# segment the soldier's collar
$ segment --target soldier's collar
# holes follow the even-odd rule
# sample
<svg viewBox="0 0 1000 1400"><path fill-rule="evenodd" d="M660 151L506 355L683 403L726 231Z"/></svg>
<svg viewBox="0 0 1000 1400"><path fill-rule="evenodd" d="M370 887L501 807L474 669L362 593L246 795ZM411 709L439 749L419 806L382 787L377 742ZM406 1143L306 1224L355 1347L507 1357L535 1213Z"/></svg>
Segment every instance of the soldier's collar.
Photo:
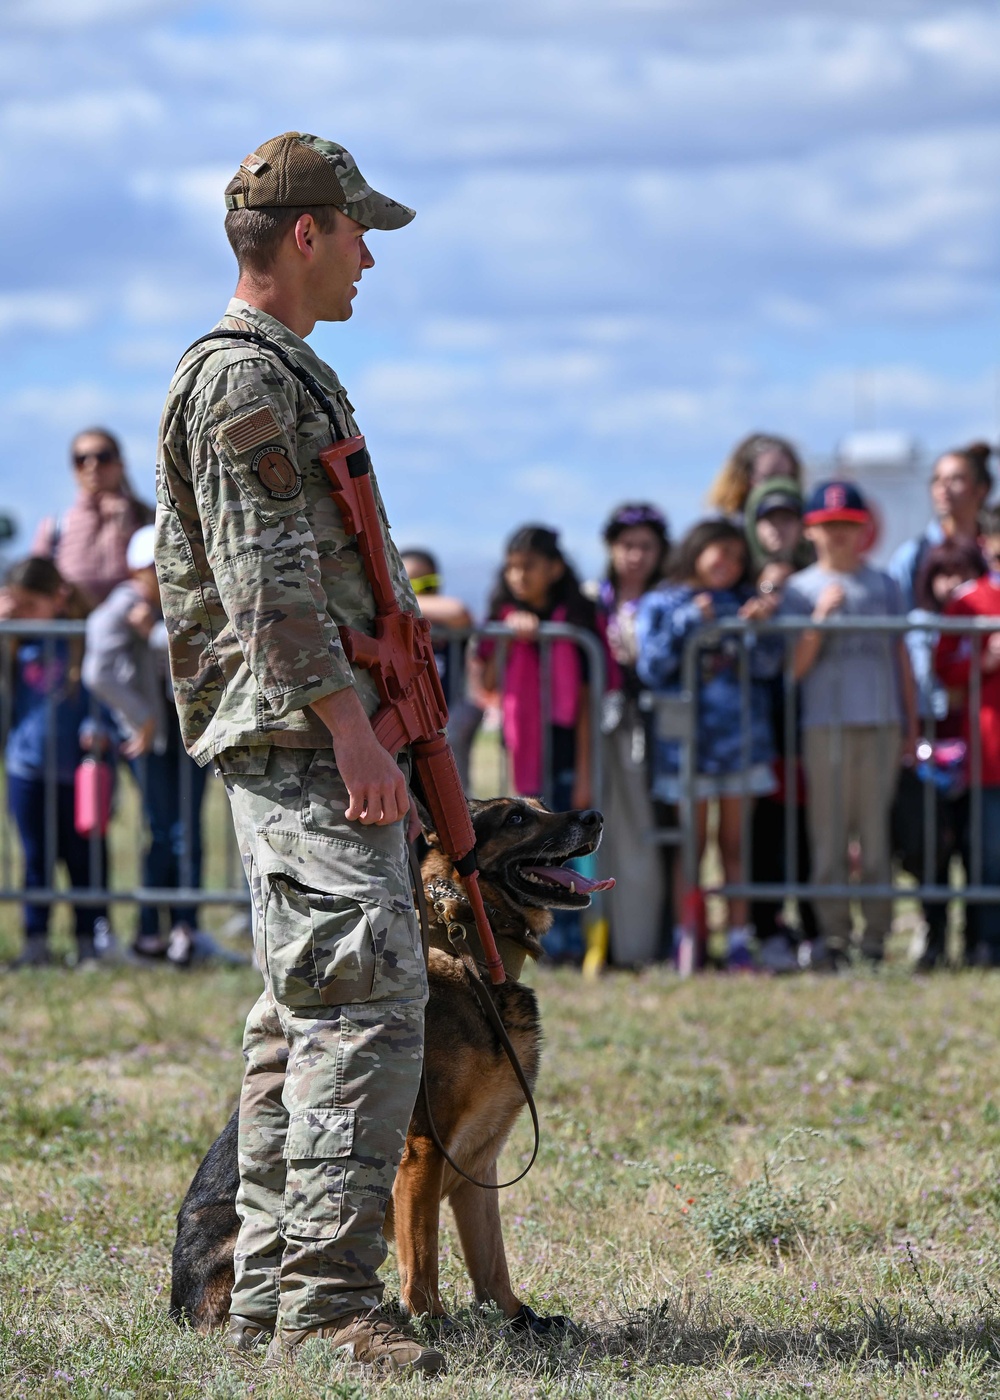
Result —
<svg viewBox="0 0 1000 1400"><path fill-rule="evenodd" d="M332 381L335 387L340 388L339 380L331 367L321 360L307 341L297 335L285 324L270 314L238 297L231 297L224 315L224 320L235 320L243 323L251 329L258 331L275 341L300 364L323 381Z"/></svg>

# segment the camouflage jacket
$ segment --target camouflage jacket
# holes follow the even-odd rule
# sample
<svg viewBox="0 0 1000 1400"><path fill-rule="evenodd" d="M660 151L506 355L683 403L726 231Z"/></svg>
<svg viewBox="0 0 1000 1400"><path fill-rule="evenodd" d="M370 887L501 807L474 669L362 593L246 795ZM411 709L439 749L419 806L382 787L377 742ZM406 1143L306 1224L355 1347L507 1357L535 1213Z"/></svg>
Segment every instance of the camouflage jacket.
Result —
<svg viewBox="0 0 1000 1400"><path fill-rule="evenodd" d="M354 538L346 533L317 454L334 440L326 415L301 383L273 355L251 343L220 340L186 352L172 379L161 423L157 467L156 563L169 642L170 664L184 744L202 765L224 749L244 746L331 747L330 733L307 706L329 693L354 684L369 716L379 707L374 684L367 672L351 670L336 628L344 624L371 633L375 605ZM274 318L234 297L217 329L253 329L275 341L318 380L339 410L343 434L357 433L352 407L337 378L302 339ZM415 613L416 603L398 554L389 538L388 520L373 476L390 567L401 606Z"/></svg>

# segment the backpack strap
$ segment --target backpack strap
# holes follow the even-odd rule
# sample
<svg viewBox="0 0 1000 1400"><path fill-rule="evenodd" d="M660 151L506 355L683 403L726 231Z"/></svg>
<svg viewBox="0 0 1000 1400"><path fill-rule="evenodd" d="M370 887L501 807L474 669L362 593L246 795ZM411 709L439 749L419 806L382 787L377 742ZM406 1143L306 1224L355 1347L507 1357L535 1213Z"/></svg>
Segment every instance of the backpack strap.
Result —
<svg viewBox="0 0 1000 1400"><path fill-rule="evenodd" d="M178 367L192 350L201 345L220 340L234 340L252 343L274 355L294 377L298 379L318 403L329 418L334 441L344 441L347 437L340 427L334 405L318 380L302 366L281 346L259 331L212 331L194 341L181 356Z"/></svg>

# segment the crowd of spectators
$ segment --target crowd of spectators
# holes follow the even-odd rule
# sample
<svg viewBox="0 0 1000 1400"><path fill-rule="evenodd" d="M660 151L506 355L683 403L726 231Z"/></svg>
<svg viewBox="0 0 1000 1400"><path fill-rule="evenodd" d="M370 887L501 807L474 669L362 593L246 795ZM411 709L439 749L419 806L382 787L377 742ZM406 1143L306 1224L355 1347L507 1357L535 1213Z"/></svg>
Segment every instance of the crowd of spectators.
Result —
<svg viewBox="0 0 1000 1400"><path fill-rule="evenodd" d="M5 760L9 806L23 847L25 890L48 888L54 861L63 863L73 889L105 887L107 870L106 824L120 759L131 769L139 787L147 827L143 879L146 888L198 887L201 874L200 809L206 774L182 750L166 659L166 641L153 558L151 511L131 489L118 440L102 427L78 433L69 452L78 494L65 515L42 520L30 556L11 566L0 592L0 617L11 620L86 619L86 637L21 637L14 646ZM192 907L143 906L130 954L137 960L168 959L182 966L191 960L196 915ZM73 910L77 967L92 966L113 947L106 908L80 903ZM24 946L16 965L37 966L51 962L48 903L24 905ZM107 778L103 820L87 804L88 784Z"/></svg>
<svg viewBox="0 0 1000 1400"><path fill-rule="evenodd" d="M1000 617L1000 511L990 506L989 448L981 444L945 453L930 479L934 520L881 571L867 563L877 524L857 483L833 479L807 491L795 447L781 437L755 433L738 444L710 489L707 514L674 543L665 512L650 502L627 502L613 511L602 530L607 560L598 581L581 582L553 527L526 523L506 541L485 619L505 625L507 638L471 637L474 620L465 604L445 592L437 559L423 547L402 551L419 606L436 628L438 665L450 710L449 733L467 788L473 739L491 709L499 725L511 790L566 810L602 805L607 826L599 867L618 881L606 903L611 964L631 968L671 958L691 965L693 930L677 852L680 803L691 798L699 859L713 846L726 884L832 886L817 899L730 898L725 913L725 965L734 970L834 969L851 959L882 961L893 913L887 894L851 906L850 881L889 890L894 862L926 884L947 885L953 860L1000 888L1000 633L941 633L938 617ZM6 764L9 807L23 843L25 888L44 888L53 856L64 862L73 887L104 886L107 862L103 829L80 834L80 769L101 764L120 782L120 759L139 784L148 834L143 880L151 889L198 888L201 876L200 810L206 774L184 754L173 707L152 545L151 511L131 491L117 439L102 428L77 435L70 453L79 493L66 515L42 521L30 557L12 566L0 596L0 616L31 621L87 617L87 638L20 639L15 650ZM187 963L197 923L194 907L143 907L130 955ZM1000 966L1000 898L964 910L964 959ZM684 766L680 741L658 731L657 697L680 697L693 673L696 695L692 764ZM83 905L74 910L78 960L84 966L99 958L109 929L106 909ZM578 914L561 913L544 943L551 961L581 963L586 943ZM941 966L948 952L947 903L927 900L921 967ZM49 961L47 904L27 904L22 966ZM600 677L571 635L538 642L543 622L591 632L604 659ZM981 751L981 821L971 829L969 747ZM908 616L915 626L903 636L870 621ZM592 757L601 744L602 792L593 791ZM580 865L582 881L598 873L593 857ZM973 683L981 694L977 715L968 702Z"/></svg>

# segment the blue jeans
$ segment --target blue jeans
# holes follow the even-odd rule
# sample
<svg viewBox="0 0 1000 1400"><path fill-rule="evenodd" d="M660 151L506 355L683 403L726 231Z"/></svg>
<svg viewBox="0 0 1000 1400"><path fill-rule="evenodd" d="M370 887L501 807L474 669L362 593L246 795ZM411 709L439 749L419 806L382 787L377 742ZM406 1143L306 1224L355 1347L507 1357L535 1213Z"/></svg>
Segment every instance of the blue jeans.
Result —
<svg viewBox="0 0 1000 1400"><path fill-rule="evenodd" d="M146 888L171 888L183 885L200 886L202 863L201 809L208 770L198 766L183 749L176 728L172 729L166 752L161 754L150 752L130 764L142 794L143 806L150 833L150 842L144 861L143 880ZM140 917L140 934L154 936L160 932L160 910L159 906L143 905ZM186 904L173 906L169 910L171 926L196 924L196 906ZM189 804L182 800L189 793Z"/></svg>
<svg viewBox="0 0 1000 1400"><path fill-rule="evenodd" d="M28 779L8 774L8 806L18 828L24 852L24 889L44 889L48 883L45 810L46 784L43 779ZM75 799L73 783L56 783L53 789L56 808L54 862L60 860L64 863L72 886L79 889L105 886L106 844L103 838L97 840L95 882L91 880L90 840L77 833L75 826ZM49 905L25 904L24 909L24 926L27 937L43 939L47 936L50 912ZM107 914L106 906L74 906L76 940L93 940L95 920Z"/></svg>

